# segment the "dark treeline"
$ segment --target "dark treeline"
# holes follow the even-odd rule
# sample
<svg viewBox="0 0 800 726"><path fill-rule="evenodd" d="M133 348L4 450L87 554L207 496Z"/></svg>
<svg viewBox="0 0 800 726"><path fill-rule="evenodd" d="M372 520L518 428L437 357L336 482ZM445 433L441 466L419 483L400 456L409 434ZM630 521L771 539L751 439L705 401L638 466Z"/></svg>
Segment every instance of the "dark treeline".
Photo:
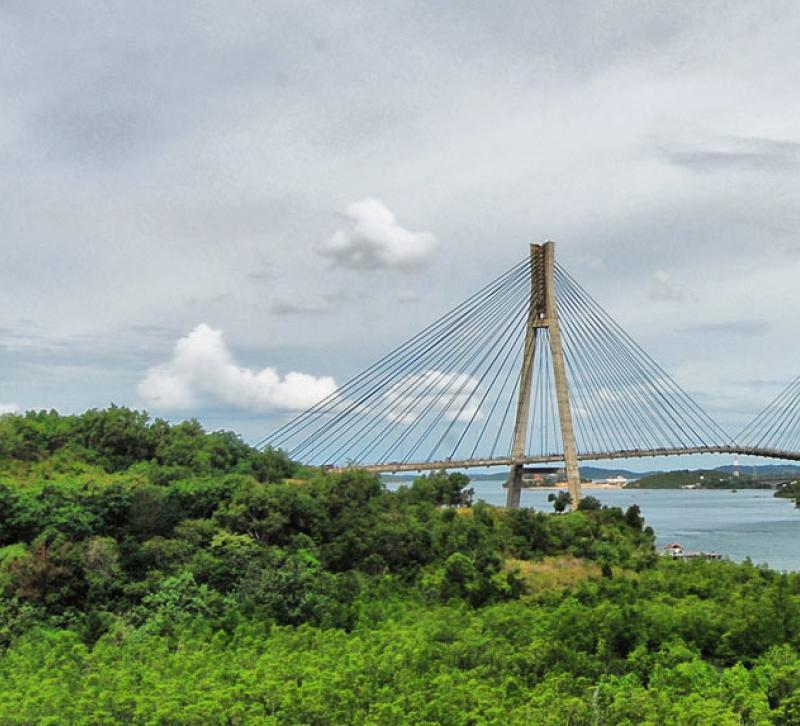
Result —
<svg viewBox="0 0 800 726"><path fill-rule="evenodd" d="M800 718L800 578L745 564L664 562L654 552L653 535L635 506L624 512L587 497L577 512L561 514L497 509L473 500L466 475L434 474L389 492L376 477L357 472L332 475L291 462L281 451L256 451L230 432L207 433L194 421L173 425L128 409L114 407L71 417L46 412L0 417L0 723L540 723L544 724L797 723Z"/></svg>
<svg viewBox="0 0 800 726"><path fill-rule="evenodd" d="M777 497L793 499L795 502L796 506L800 508L800 482L796 481L792 481L780 487L776 492L774 496Z"/></svg>

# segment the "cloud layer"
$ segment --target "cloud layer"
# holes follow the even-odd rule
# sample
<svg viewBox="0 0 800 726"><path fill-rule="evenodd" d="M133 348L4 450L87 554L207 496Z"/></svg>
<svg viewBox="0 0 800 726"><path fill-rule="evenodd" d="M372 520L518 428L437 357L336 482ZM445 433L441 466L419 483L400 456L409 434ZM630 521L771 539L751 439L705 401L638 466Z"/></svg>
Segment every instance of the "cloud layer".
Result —
<svg viewBox="0 0 800 726"><path fill-rule="evenodd" d="M797 374L800 343L795 333L800 269L800 207L795 183L800 162L800 67L793 63L800 29L800 4L786 0L764 3L532 1L367 3L209 2L193 4L191 13L173 3L115 3L103 10L79 0L43 0L0 4L1 82L5 91L0 119L0 248L0 401L73 412L113 401L133 405L144 369L171 360L174 343L201 321L211 321L242 349L239 366L262 360L281 371L320 371L344 381L524 257L528 241L556 240L558 260L664 367L711 409L721 400L725 428L740 429L774 393L764 388L748 392L739 382L756 378L788 382ZM246 416L201 402L218 400L192 383L193 415L256 441L285 415ZM771 321L753 347L713 326L744 316ZM443 245L435 256L432 231Z"/></svg>
<svg viewBox="0 0 800 726"><path fill-rule="evenodd" d="M412 423L422 416L442 414L445 421L469 422L473 417L479 417L478 401L475 395L479 382L473 377L467 374L446 372L435 370L429 370L403 378L385 393L385 400L393 405L387 417L391 421L396 421L407 424Z"/></svg>
<svg viewBox="0 0 800 726"><path fill-rule="evenodd" d="M366 198L348 205L343 214L349 224L347 228L339 230L316 248L318 253L333 260L335 265L356 270L367 270L390 269L405 271L419 269L429 261L439 244L435 236L428 232L412 232L398 225L395 216L381 201L373 198Z"/></svg>
<svg viewBox="0 0 800 726"><path fill-rule="evenodd" d="M662 270L657 270L653 276L650 291L650 297L652 300L669 302L685 302L691 298L690 292L685 285L673 279L670 274Z"/></svg>
<svg viewBox="0 0 800 726"><path fill-rule="evenodd" d="M18 405L14 403L0 403L0 416L10 414L18 413L20 409Z"/></svg>
<svg viewBox="0 0 800 726"><path fill-rule="evenodd" d="M330 377L315 377L304 373L291 372L282 377L274 368L268 367L257 372L237 365L224 340L222 332L204 323L196 326L191 332L176 342L171 360L166 363L149 368L138 387L139 396L153 409L172 411L191 409L204 404L217 404L238 409L261 412L281 410L298 411L313 405L336 390L335 381Z"/></svg>

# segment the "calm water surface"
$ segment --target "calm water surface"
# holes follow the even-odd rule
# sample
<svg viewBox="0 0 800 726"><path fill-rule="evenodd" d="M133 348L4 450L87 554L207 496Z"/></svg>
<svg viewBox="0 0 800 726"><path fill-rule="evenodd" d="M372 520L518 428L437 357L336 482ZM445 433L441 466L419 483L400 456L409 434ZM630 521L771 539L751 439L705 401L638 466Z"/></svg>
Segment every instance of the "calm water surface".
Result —
<svg viewBox="0 0 800 726"><path fill-rule="evenodd" d="M587 490L583 493L597 497L604 505L626 507L638 503L647 524L655 529L659 549L669 542L677 542L691 550L716 551L738 562L749 556L754 563L766 563L773 568L783 570L800 570L800 512L791 500L775 498L770 490L739 490L737 494L727 490ZM475 500L481 499L493 505L505 505L505 492L500 481L474 481ZM545 511L552 511L552 505L546 501L549 491L523 490L522 505Z"/></svg>

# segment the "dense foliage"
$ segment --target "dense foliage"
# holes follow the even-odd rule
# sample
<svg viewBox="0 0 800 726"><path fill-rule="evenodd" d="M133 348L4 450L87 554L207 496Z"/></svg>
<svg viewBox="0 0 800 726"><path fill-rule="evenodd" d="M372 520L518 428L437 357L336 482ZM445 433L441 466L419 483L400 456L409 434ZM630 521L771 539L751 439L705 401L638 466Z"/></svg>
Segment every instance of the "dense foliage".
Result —
<svg viewBox="0 0 800 726"><path fill-rule="evenodd" d="M753 488L764 489L770 488L770 483L761 482L744 473L737 477L733 473L716 469L714 470L683 470L652 473L626 485L629 488L656 489L676 489L686 486L691 486L706 489L749 489Z"/></svg>
<svg viewBox="0 0 800 726"><path fill-rule="evenodd" d="M800 712L800 577L729 562L660 562L638 509L605 508L588 496L576 512L560 514L501 510L473 500L467 476L440 472L389 492L374 476L356 472L330 474L298 466L276 451L257 452L231 433L205 433L195 421L172 426L121 407L67 418L47 412L0 418L0 723L141 723L145 724L354 723L729 724L798 723Z"/></svg>
<svg viewBox="0 0 800 726"><path fill-rule="evenodd" d="M792 499L795 501L796 506L800 507L800 481L791 481L778 489L774 495L776 497Z"/></svg>

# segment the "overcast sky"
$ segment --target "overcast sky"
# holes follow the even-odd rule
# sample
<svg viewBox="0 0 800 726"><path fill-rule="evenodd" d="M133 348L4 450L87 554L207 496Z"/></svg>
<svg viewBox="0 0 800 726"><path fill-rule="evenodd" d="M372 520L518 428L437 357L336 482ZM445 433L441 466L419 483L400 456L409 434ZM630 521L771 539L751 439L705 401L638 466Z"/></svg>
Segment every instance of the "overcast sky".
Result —
<svg viewBox="0 0 800 726"><path fill-rule="evenodd" d="M0 410L55 407L67 413L117 402L173 419L196 415L208 428L233 428L252 441L271 431L276 421L340 383L526 255L528 242L554 239L561 264L726 428L735 432L800 371L797 312L800 307L800 6L795 2L458 2L93 2L0 0Z"/></svg>

